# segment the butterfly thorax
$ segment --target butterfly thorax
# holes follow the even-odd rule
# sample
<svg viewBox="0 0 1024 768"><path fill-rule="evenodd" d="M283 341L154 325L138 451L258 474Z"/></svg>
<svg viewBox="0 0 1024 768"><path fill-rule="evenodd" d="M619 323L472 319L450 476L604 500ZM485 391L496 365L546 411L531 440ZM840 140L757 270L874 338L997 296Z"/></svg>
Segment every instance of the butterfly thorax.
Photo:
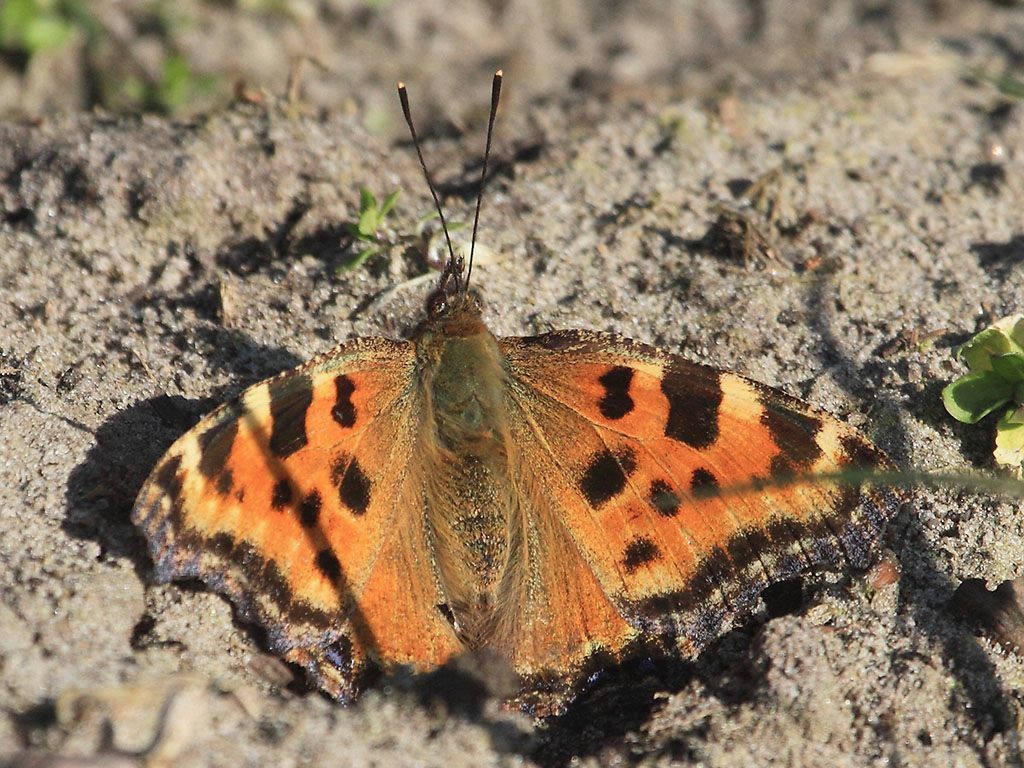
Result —
<svg viewBox="0 0 1024 768"><path fill-rule="evenodd" d="M456 310L426 323L415 341L424 381L427 434L422 435L426 518L434 565L446 603L441 607L465 642L472 647L481 647L490 641L495 620L495 593L509 562L510 499L508 433L503 397L507 381L498 342L484 324L475 305L468 302Z"/></svg>

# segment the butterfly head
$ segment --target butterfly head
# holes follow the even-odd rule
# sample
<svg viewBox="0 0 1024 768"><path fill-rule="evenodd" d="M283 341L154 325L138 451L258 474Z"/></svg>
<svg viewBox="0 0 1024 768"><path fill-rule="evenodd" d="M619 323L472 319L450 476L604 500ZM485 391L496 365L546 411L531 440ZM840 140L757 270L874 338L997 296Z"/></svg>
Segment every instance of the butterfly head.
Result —
<svg viewBox="0 0 1024 768"><path fill-rule="evenodd" d="M465 284L462 274L464 260L459 257L447 264L437 287L428 295L426 303L426 318L420 330L430 328L448 336L466 336L486 330L482 317L482 299L477 291L469 289Z"/></svg>
<svg viewBox="0 0 1024 768"><path fill-rule="evenodd" d="M465 268L465 260L461 255L446 261L437 287L428 295L426 303L426 314L429 319L438 319L459 312L471 311L480 314L482 302L478 292L469 288Z"/></svg>
<svg viewBox="0 0 1024 768"><path fill-rule="evenodd" d="M439 319L454 312L464 300L466 293L463 279L464 259L460 256L453 258L449 258L445 265L438 285L427 298L426 311L429 319Z"/></svg>

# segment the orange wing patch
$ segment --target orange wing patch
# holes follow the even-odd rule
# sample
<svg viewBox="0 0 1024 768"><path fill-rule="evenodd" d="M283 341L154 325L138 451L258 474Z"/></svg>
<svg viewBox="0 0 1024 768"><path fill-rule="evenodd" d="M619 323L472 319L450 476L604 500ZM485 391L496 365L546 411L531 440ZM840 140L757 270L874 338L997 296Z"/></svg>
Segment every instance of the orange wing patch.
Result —
<svg viewBox="0 0 1024 768"><path fill-rule="evenodd" d="M171 447L141 490L132 518L148 537L159 581L197 577L232 598L244 616L267 627L270 649L309 668L340 699L354 696L359 675L369 662L409 663L418 668L440 664L461 647L448 625L431 610L438 602L421 523L403 501L408 485L401 456L413 455L419 401L411 393L413 345L377 339L357 341L247 390L237 400L214 411ZM380 583L393 585L385 600L380 600ZM395 592L397 582L409 587Z"/></svg>
<svg viewBox="0 0 1024 768"><path fill-rule="evenodd" d="M887 461L865 439L830 416L770 388L613 336L570 331L502 341L512 378L511 393L523 425L515 438L545 454L549 466L536 470L537 480L547 488L579 549L628 622L638 629L672 637L685 652L696 653L716 636L725 623L752 604L766 585L815 566L841 562L864 568L885 522L894 510L893 497L882 492L816 482L717 496L708 493L799 473L835 472L847 466L882 467Z"/></svg>

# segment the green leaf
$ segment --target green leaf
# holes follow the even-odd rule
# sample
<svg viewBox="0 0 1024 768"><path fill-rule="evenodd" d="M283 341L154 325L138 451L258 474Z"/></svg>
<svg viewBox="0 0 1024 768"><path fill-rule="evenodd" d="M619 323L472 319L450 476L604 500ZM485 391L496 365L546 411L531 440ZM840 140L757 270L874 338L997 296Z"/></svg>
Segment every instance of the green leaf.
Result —
<svg viewBox="0 0 1024 768"><path fill-rule="evenodd" d="M1009 337L1012 344L1016 345L1017 349L1013 350L1024 354L1024 316L1019 314L1003 318L992 326L1001 330Z"/></svg>
<svg viewBox="0 0 1024 768"><path fill-rule="evenodd" d="M386 198L380 208L379 216L381 220L392 210L399 196L400 190L396 189Z"/></svg>
<svg viewBox="0 0 1024 768"><path fill-rule="evenodd" d="M191 94L191 83L193 76L187 60L182 55L174 54L167 57L163 65L158 92L158 98L164 108L169 111L173 111L183 105L188 99Z"/></svg>
<svg viewBox="0 0 1024 768"><path fill-rule="evenodd" d="M1014 351L1009 337L1001 329L990 327L983 330L957 349L956 355L963 360L972 372L992 370L991 358L996 355L1003 355Z"/></svg>
<svg viewBox="0 0 1024 768"><path fill-rule="evenodd" d="M8 46L20 48L25 47L25 33L32 20L38 16L40 11L35 0L8 0L0 5L0 42Z"/></svg>
<svg viewBox="0 0 1024 768"><path fill-rule="evenodd" d="M1024 466L1024 422L1014 421L1015 409L1011 409L998 421L996 429L995 448L993 454L995 461L999 464L1007 467L1020 477Z"/></svg>
<svg viewBox="0 0 1024 768"><path fill-rule="evenodd" d="M360 189L360 212L357 227L360 235L367 236L374 234L379 224L379 211L376 198L368 188L364 187Z"/></svg>
<svg viewBox="0 0 1024 768"><path fill-rule="evenodd" d="M370 238L376 231L379 224L378 212L374 209L368 209L361 212L358 221L357 228L360 238Z"/></svg>
<svg viewBox="0 0 1024 768"><path fill-rule="evenodd" d="M415 231L417 237L422 237L428 223L435 219L439 218L438 212L435 209L421 216L416 222ZM467 223L459 221L450 221L446 222L449 233L457 231L466 227Z"/></svg>
<svg viewBox="0 0 1024 768"><path fill-rule="evenodd" d="M1024 82L1010 74L1003 74L997 75L991 74L980 68L973 69L974 76L980 81L989 83L995 87L1004 95L1020 99L1024 99Z"/></svg>
<svg viewBox="0 0 1024 768"><path fill-rule="evenodd" d="M1024 381L1024 355L1013 353L1009 353L991 357L991 363L993 371L1008 381L1013 382L1019 382Z"/></svg>
<svg viewBox="0 0 1024 768"><path fill-rule="evenodd" d="M25 47L31 54L42 50L56 48L63 44L68 38L72 31L71 26L66 21L55 15L45 14L32 19L25 29L23 38Z"/></svg>
<svg viewBox="0 0 1024 768"><path fill-rule="evenodd" d="M360 187L360 213L364 212L368 210L377 210L377 200L369 188L365 187Z"/></svg>
<svg viewBox="0 0 1024 768"><path fill-rule="evenodd" d="M1004 416L1004 419L1010 424L1024 424L1024 406L1018 405L1010 409L1007 412Z"/></svg>
<svg viewBox="0 0 1024 768"><path fill-rule="evenodd" d="M993 371L976 371L959 378L945 387L942 393L944 405L949 413L960 422L974 424L996 409L1010 401L1014 388L1012 383L1007 381Z"/></svg>
<svg viewBox="0 0 1024 768"><path fill-rule="evenodd" d="M345 272L354 270L360 266L371 257L382 251L382 247L378 245L371 245L357 251L353 258L341 266L339 271Z"/></svg>
<svg viewBox="0 0 1024 768"><path fill-rule="evenodd" d="M171 113L179 111L190 103L197 95L212 90L216 84L216 77L196 74L187 60L183 55L175 53L167 56L163 63L158 82L151 84L143 84L141 88L125 89L128 94L136 92L144 106L150 109Z"/></svg>

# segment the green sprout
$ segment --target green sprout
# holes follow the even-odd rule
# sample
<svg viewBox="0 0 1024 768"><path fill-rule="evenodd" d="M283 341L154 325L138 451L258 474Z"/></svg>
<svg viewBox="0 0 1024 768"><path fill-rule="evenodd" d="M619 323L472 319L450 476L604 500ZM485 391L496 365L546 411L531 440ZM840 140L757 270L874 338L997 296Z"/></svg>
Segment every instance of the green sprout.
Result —
<svg viewBox="0 0 1024 768"><path fill-rule="evenodd" d="M385 219L394 206L399 194L399 190L392 191L380 204L370 190L364 187L360 191L360 211L357 221L347 224L348 233L352 240L353 255L339 267L339 271L351 271L379 253L396 249L414 250L422 256L429 270L441 270L448 258L448 245L443 228L430 226L439 216L435 209L418 218L412 231L401 231L384 225ZM468 259L470 251L469 238L456 239L455 234L468 226L463 221L446 221L447 231L456 254ZM475 254L479 264L496 260L494 251L485 244L477 241Z"/></svg>
<svg viewBox="0 0 1024 768"><path fill-rule="evenodd" d="M358 268L368 259L395 244L395 239L390 232L382 231L382 226L387 215L393 208L399 195L399 190L395 190L384 199L383 203L379 204L376 198L368 188L364 187L360 191L360 208L358 220L348 225L349 232L357 249L353 257L342 266L342 270L347 271Z"/></svg>
<svg viewBox="0 0 1024 768"><path fill-rule="evenodd" d="M159 74L154 78L131 75L119 83L114 83L115 87L119 86L124 97L128 99L129 103L141 105L146 110L169 114L183 110L197 99L216 88L217 80L214 76L201 75L194 72L185 57L177 53L171 53L164 59Z"/></svg>
<svg viewBox="0 0 1024 768"><path fill-rule="evenodd" d="M970 371L945 387L942 394L945 407L952 416L961 422L973 424L992 413L1006 407L996 425L995 449L993 453L996 462L1011 469L1018 476L1024 475L1024 315L1015 315L1004 319L983 330L957 350L956 354L967 366Z"/></svg>
<svg viewBox="0 0 1024 768"><path fill-rule="evenodd" d="M995 87L1002 95L1018 99L1024 99L1024 81L1008 73L1002 74L993 74L981 68L973 68L968 70L969 74L979 81L983 82Z"/></svg>
<svg viewBox="0 0 1024 768"><path fill-rule="evenodd" d="M73 30L74 22L65 4L43 0L8 0L4 3L0 3L0 46L8 50L16 50L31 55L43 50L60 47L69 37Z"/></svg>
<svg viewBox="0 0 1024 768"><path fill-rule="evenodd" d="M195 72L189 60L175 48L173 42L193 22L168 0L155 0L146 5L147 24L153 27L165 54L157 69L137 59L131 47L109 30L91 8L88 0L0 0L0 56L6 56L24 69L36 54L64 47L72 40L81 41L80 64L89 83L88 89L98 103L114 109L142 109L167 113L182 112L216 89L219 79Z"/></svg>

